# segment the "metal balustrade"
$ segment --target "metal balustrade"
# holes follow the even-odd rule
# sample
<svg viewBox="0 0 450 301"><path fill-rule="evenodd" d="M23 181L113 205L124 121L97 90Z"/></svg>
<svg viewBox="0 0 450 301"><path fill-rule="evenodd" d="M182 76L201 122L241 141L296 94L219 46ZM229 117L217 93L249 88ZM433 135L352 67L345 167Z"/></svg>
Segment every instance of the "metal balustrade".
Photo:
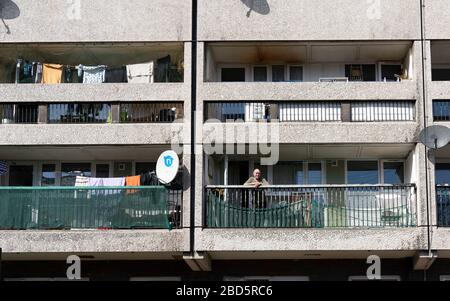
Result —
<svg viewBox="0 0 450 301"><path fill-rule="evenodd" d="M38 104L0 104L0 123L5 124L15 123L22 124L38 123Z"/></svg>
<svg viewBox="0 0 450 301"><path fill-rule="evenodd" d="M450 227L450 186L448 185L436 185L436 195L437 217L437 222L438 226L443 227Z"/></svg>
<svg viewBox="0 0 450 301"><path fill-rule="evenodd" d="M415 121L415 103L412 101L393 101L339 102L335 101L331 102L323 101L308 102L296 101L281 101L279 102L209 102L205 104L205 121L218 120L223 123L229 120L241 120L245 122L268 121L277 119L281 122L379 122L404 121Z"/></svg>
<svg viewBox="0 0 450 301"><path fill-rule="evenodd" d="M178 191L169 190L162 186L150 186L146 187L0 187L0 230L16 230L37 229L46 230L57 229L61 230L68 229L165 229L181 227L182 190Z"/></svg>
<svg viewBox="0 0 450 301"><path fill-rule="evenodd" d="M351 228L412 227L416 225L416 189L414 185L330 185L288 186L283 185L262 187L257 189L244 186L206 186L205 227L212 228L336 228L340 227Z"/></svg>
<svg viewBox="0 0 450 301"><path fill-rule="evenodd" d="M415 121L415 106L414 102L410 101L379 101L375 102L351 102L351 120L354 122L377 122L400 121Z"/></svg>
<svg viewBox="0 0 450 301"><path fill-rule="evenodd" d="M152 102L148 103L120 103L120 123L168 123L173 122L177 119L183 118L184 114L184 108L183 103L178 102L174 103L168 102Z"/></svg>
<svg viewBox="0 0 450 301"><path fill-rule="evenodd" d="M111 120L111 105L104 103L59 103L55 104L48 104L48 123L106 123Z"/></svg>

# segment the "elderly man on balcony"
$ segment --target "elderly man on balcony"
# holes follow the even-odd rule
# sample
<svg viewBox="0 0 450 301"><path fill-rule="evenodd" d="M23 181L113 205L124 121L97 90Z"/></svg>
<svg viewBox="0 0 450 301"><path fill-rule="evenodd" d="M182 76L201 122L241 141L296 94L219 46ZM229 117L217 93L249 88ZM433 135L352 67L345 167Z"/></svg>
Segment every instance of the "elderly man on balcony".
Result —
<svg viewBox="0 0 450 301"><path fill-rule="evenodd" d="M247 191L244 196L242 206L246 208L266 208L266 202L265 195L264 191L252 191L254 192ZM262 187L270 185L268 181L262 177L262 172L258 169L253 170L253 176L248 179L244 184L244 186L250 186L256 188Z"/></svg>
<svg viewBox="0 0 450 301"><path fill-rule="evenodd" d="M253 176L248 179L244 184L246 186L255 186L253 187L258 188L261 186L266 186L270 185L268 181L264 178L263 179L262 174L260 170L259 169L255 169L253 172Z"/></svg>

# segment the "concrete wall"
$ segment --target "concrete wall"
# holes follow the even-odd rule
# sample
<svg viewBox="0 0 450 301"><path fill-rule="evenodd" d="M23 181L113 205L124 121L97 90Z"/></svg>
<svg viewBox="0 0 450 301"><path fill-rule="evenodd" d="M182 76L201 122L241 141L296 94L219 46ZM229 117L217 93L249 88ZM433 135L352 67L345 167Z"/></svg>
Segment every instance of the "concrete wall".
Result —
<svg viewBox="0 0 450 301"><path fill-rule="evenodd" d="M163 252L181 253L189 249L188 236L188 230L135 230L115 231L110 231L0 231L0 244L2 248L4 260L11 257L17 259L24 257L30 259L37 255L47 253L48 258L52 259L52 254L64 253L69 254L92 253L106 253L129 252L155 253ZM165 256L171 258L170 253Z"/></svg>
<svg viewBox="0 0 450 301"><path fill-rule="evenodd" d="M45 0L39 1L15 0L9 2L4 10L5 22L9 28L9 33L3 25L0 29L0 41L7 42L51 42L130 41L180 41L189 40L191 33L191 1L181 0L168 1L164 0L131 0L127 1L119 0L76 0L72 1L60 0Z"/></svg>
<svg viewBox="0 0 450 301"><path fill-rule="evenodd" d="M450 16L448 13L450 10L450 2L446 0L424 0L425 6L425 14L426 38L431 40L436 39L450 39Z"/></svg>
<svg viewBox="0 0 450 301"><path fill-rule="evenodd" d="M420 2L416 0L393 1L389 0L374 1L346 0L326 0L316 1L304 0L278 1L255 1L255 10L249 13L249 8L240 1L218 0L199 0L199 39L211 41L225 40L360 40L375 39L379 40L412 39L420 39Z"/></svg>
<svg viewBox="0 0 450 301"><path fill-rule="evenodd" d="M9 145L152 145L171 144L172 142L181 144L183 142L181 134L183 133L183 124L175 123L173 124L33 124L29 125L23 124L12 124L0 125L0 145L6 146Z"/></svg>

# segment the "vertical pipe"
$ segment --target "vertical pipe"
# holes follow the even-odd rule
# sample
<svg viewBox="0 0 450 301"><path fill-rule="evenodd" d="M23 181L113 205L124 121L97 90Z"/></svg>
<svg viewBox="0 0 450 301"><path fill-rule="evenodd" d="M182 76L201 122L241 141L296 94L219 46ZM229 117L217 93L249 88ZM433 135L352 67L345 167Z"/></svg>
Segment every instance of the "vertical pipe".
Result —
<svg viewBox="0 0 450 301"><path fill-rule="evenodd" d="M196 102L197 98L197 35L198 0L192 0L192 38L191 45L192 43L191 64L191 157L190 163L191 167L190 184L190 251L192 255L194 255L195 247L195 241L194 243L195 235L195 197L196 193L195 189L196 173L196 153L195 155L196 147L195 121L196 123L195 115L197 106Z"/></svg>

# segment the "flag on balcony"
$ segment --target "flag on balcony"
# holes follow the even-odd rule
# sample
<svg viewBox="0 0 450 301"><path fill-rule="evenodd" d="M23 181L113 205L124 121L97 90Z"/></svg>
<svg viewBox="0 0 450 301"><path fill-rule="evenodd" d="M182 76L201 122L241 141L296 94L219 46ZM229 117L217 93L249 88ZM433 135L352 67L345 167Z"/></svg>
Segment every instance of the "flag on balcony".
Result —
<svg viewBox="0 0 450 301"><path fill-rule="evenodd" d="M9 166L7 162L5 161L0 161L0 176L5 174L8 173L9 169Z"/></svg>

